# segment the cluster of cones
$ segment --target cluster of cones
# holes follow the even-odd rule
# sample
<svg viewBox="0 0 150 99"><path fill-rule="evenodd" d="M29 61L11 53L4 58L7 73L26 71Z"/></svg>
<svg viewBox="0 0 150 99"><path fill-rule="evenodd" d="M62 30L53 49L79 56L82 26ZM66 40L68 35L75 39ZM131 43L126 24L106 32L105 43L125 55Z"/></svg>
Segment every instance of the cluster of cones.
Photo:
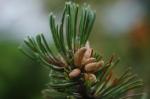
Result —
<svg viewBox="0 0 150 99"><path fill-rule="evenodd" d="M74 69L69 73L69 77L72 79L77 77L81 75L82 73L84 78L86 80L88 80L92 82L96 82L97 80L95 74L104 64L104 61L103 60L97 61L93 56L92 58L93 49L89 47L89 44L87 44L86 47L82 47L76 51L74 55L74 59L75 69Z"/></svg>

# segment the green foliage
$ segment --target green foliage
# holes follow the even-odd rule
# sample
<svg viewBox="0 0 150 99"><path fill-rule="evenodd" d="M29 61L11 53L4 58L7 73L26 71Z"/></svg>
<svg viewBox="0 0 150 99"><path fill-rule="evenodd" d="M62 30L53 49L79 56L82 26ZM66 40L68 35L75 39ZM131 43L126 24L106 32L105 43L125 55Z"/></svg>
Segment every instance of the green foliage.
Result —
<svg viewBox="0 0 150 99"><path fill-rule="evenodd" d="M56 17L51 12L50 16L50 25L51 31L56 49L57 49L57 53L50 47L45 38L43 34L38 34L35 38L31 37L29 37L24 41L27 47L28 52L27 52L22 49L21 50L24 54L28 56L32 59L37 61L42 65L46 66L50 68L50 75L49 73L50 80L48 84L48 89L44 90L43 93L45 97L45 98L49 99L53 98L54 99L60 99L60 97L66 99L120 99L125 96L128 91L134 89L143 85L143 84L142 80L139 80L135 74L131 73L130 67L127 71L126 71L119 77L114 77L113 68L118 65L119 59L115 59L113 55L96 73L93 74L96 76L97 81L94 83L88 80L85 80L84 77L85 72L81 67L81 73L78 77L71 79L69 76L70 72L76 68L77 68L74 62L75 58L74 57L77 51L81 48L85 47L91 32L95 19L95 11L91 10L90 6L85 4L85 5L81 7L77 4L71 2L67 2L64 9L61 20L60 24L56 23ZM94 52L91 56L96 59L96 62L102 60L102 57L98 54ZM55 96L54 93L55 93L59 94ZM134 96L133 94L131 97Z"/></svg>

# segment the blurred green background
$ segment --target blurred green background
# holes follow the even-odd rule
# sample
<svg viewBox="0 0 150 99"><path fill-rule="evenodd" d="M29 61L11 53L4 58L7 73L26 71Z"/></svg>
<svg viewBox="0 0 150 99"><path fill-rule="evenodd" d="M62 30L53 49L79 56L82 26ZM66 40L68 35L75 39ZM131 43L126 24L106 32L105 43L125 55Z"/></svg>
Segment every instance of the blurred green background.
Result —
<svg viewBox="0 0 150 99"><path fill-rule="evenodd" d="M19 45L23 43L23 39L28 35L34 36L35 35L42 32L46 35L51 39L48 22L48 16L49 12L53 11L56 15L60 15L64 4L65 0L11 0L13 1L5 0L0 0L0 62L0 99L42 99L41 90L46 88L46 83L48 83L48 70L37 64L26 57L17 49ZM127 66L132 66L134 72L138 74L145 82L145 86L144 90L146 93L143 99L150 99L150 76L149 78L150 70L150 11L150 5L149 0L73 0L76 2L82 4L85 2L91 5L92 8L96 10L97 14L96 22L95 22L93 30L91 34L90 41L92 47L101 53L106 59L114 53L122 59L117 70L123 70Z"/></svg>

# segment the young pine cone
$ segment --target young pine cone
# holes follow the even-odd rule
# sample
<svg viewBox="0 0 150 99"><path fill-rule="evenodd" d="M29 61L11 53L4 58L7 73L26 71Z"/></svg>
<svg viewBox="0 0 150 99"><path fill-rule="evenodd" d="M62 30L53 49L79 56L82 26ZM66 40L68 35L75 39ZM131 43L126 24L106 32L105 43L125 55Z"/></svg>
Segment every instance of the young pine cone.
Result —
<svg viewBox="0 0 150 99"><path fill-rule="evenodd" d="M90 73L94 73L98 71L101 67L102 66L104 65L104 61L100 60L102 61L96 62L96 59L93 57L91 57L93 52L93 49L88 47L83 47L79 49L78 49L74 55L74 63L76 67L77 68L73 70L73 71L69 73L69 77L72 78L78 77L81 73L81 68L84 74L85 72L85 78L88 79L96 79L95 75Z"/></svg>
<svg viewBox="0 0 150 99"><path fill-rule="evenodd" d="M87 49L85 48L87 47L83 47L81 48L75 53L74 58L74 63L77 67L81 68L81 63L85 53Z"/></svg>
<svg viewBox="0 0 150 99"><path fill-rule="evenodd" d="M86 72L90 73L94 73L98 71L104 64L104 61L102 60L98 62L96 62L90 63L84 66L86 67L84 68Z"/></svg>
<svg viewBox="0 0 150 99"><path fill-rule="evenodd" d="M69 74L70 79L71 78L75 78L79 76L81 72L81 70L77 68L75 69L73 69Z"/></svg>
<svg viewBox="0 0 150 99"><path fill-rule="evenodd" d="M95 75L91 73L84 73L84 78L86 81L90 81L92 83L96 83L97 80Z"/></svg>

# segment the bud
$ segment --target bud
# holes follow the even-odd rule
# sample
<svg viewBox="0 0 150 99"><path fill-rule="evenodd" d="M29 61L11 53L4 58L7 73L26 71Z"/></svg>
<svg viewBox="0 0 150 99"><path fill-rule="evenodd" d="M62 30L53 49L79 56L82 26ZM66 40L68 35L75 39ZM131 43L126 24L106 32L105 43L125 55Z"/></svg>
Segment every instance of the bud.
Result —
<svg viewBox="0 0 150 99"><path fill-rule="evenodd" d="M77 68L73 70L69 73L69 76L70 78L74 78L79 76L81 72L80 69Z"/></svg>
<svg viewBox="0 0 150 99"><path fill-rule="evenodd" d="M92 48L87 48L87 49L84 55L82 60L85 61L86 60L92 56L93 50Z"/></svg>
<svg viewBox="0 0 150 99"><path fill-rule="evenodd" d="M83 47L81 48L75 53L74 58L74 64L79 67L81 66L81 62L86 51L86 47Z"/></svg>
<svg viewBox="0 0 150 99"><path fill-rule="evenodd" d="M92 73L96 71L97 69L97 62L93 62L95 63L90 63L86 65L85 66L84 68L86 72L92 72Z"/></svg>
<svg viewBox="0 0 150 99"><path fill-rule="evenodd" d="M89 80L90 82L95 83L97 80L95 75L90 73L85 73L84 76L85 80Z"/></svg>
<svg viewBox="0 0 150 99"><path fill-rule="evenodd" d="M96 59L94 58L89 58L85 60L82 60L82 65L85 65L91 63L96 62Z"/></svg>
<svg viewBox="0 0 150 99"><path fill-rule="evenodd" d="M86 67L84 68L86 72L89 72L94 73L98 71L101 67L102 66L104 65L104 61L98 61L100 62L96 62L90 63L84 66Z"/></svg>

